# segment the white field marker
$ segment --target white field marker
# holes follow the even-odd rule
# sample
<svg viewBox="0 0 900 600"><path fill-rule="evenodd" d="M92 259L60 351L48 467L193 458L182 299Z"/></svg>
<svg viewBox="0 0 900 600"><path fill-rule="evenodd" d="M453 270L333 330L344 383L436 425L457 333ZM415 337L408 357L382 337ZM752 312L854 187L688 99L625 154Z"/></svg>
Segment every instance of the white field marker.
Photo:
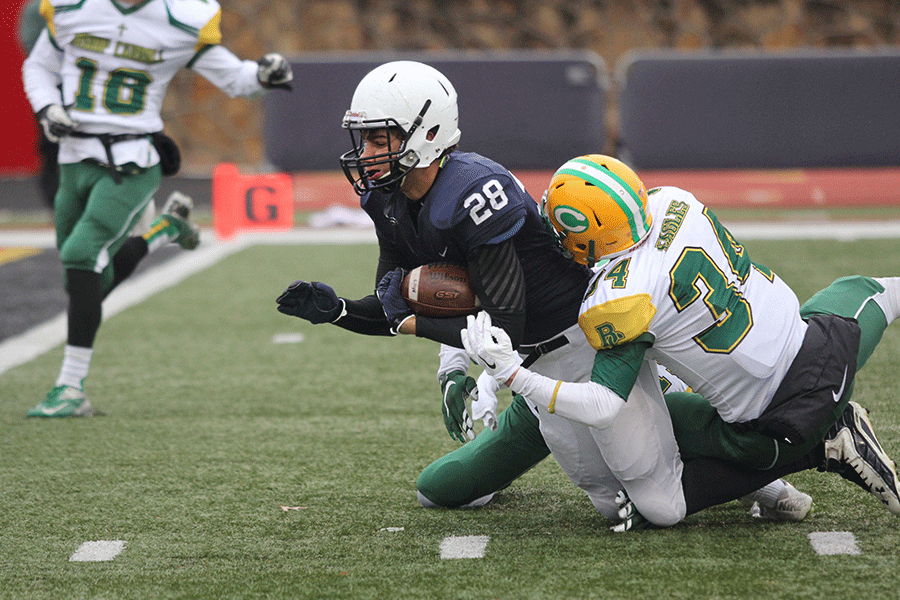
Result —
<svg viewBox="0 0 900 600"><path fill-rule="evenodd" d="M290 333L275 334L272 339L272 344L297 344L302 343L305 339L305 334L298 332L294 332Z"/></svg>
<svg viewBox="0 0 900 600"><path fill-rule="evenodd" d="M120 540L113 541L90 541L82 543L75 552L68 560L72 562L89 562L112 561L124 548L127 542Z"/></svg>
<svg viewBox="0 0 900 600"><path fill-rule="evenodd" d="M442 541L440 547L440 559L447 559L480 558L484 556L487 544L489 540L489 536L449 536Z"/></svg>
<svg viewBox="0 0 900 600"><path fill-rule="evenodd" d="M843 532L834 531L830 532L812 532L807 535L813 548L818 555L836 555L843 554L857 555L862 554L857 545L855 537L852 532Z"/></svg>

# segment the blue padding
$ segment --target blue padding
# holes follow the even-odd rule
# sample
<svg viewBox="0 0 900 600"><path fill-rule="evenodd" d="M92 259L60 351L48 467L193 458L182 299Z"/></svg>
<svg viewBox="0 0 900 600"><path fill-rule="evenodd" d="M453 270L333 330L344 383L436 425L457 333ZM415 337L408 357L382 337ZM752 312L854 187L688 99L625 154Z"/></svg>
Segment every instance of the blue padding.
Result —
<svg viewBox="0 0 900 600"><path fill-rule="evenodd" d="M635 53L627 57L617 69L621 87L620 108L622 156L636 168L657 169L836 167L900 165L900 116L900 51L852 52L821 51L794 52L789 54L717 52L693 54L670 52Z"/></svg>
<svg viewBox="0 0 900 600"><path fill-rule="evenodd" d="M334 53L305 55L291 59L294 76L292 93L269 93L264 100L264 136L267 159L280 170L340 170L338 157L351 147L349 134L341 128L341 121L358 83L366 73L379 64L394 60L418 60L436 67L452 81L459 95L461 141L460 149L485 155L511 169L535 169L552 170L573 156L604 151L606 142L606 96L608 85L607 69L601 58L592 52L576 51L547 52L517 51L498 53Z"/></svg>

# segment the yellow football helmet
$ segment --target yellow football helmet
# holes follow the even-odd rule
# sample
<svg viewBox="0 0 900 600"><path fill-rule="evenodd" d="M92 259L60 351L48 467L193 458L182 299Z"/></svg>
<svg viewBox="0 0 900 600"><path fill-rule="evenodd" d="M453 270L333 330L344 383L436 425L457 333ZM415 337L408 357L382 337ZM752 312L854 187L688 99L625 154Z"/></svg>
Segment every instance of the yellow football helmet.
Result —
<svg viewBox="0 0 900 600"><path fill-rule="evenodd" d="M568 161L556 171L542 200L542 212L556 232L562 246L576 262L591 267L601 259L609 259L627 251L645 239L651 229L652 217L647 211L647 189L633 170L615 158L597 154L578 157Z"/></svg>

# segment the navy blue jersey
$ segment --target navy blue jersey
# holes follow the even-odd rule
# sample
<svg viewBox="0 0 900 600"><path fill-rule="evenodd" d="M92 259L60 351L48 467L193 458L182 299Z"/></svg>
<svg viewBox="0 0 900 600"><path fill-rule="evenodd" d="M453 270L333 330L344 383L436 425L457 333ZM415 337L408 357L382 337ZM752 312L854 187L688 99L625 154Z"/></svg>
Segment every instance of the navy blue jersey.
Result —
<svg viewBox="0 0 900 600"><path fill-rule="evenodd" d="M468 267L483 307L494 315L492 308L520 313L525 330L512 338L524 344L533 344L550 338L577 322L578 307L589 280L589 271L563 255L544 224L538 205L514 176L501 165L477 154L454 152L446 158L431 189L420 201L412 202L399 192L388 195L375 190L362 197L361 205L374 222L381 252L377 277L397 266L410 270L423 264L447 261ZM511 243L515 251L509 255L520 265L524 280L524 299L521 306L509 306L513 295L491 283L497 279L499 265L474 265L479 249ZM454 345L460 346L457 332Z"/></svg>
<svg viewBox="0 0 900 600"><path fill-rule="evenodd" d="M509 239L522 228L529 208L537 210L535 202L507 170L498 164L477 154L455 152L447 158L430 190L420 201L411 202L400 192L389 195L374 191L362 197L361 205L373 220L379 239L393 249L400 266L409 270L423 264L445 261L465 264L468 249Z"/></svg>

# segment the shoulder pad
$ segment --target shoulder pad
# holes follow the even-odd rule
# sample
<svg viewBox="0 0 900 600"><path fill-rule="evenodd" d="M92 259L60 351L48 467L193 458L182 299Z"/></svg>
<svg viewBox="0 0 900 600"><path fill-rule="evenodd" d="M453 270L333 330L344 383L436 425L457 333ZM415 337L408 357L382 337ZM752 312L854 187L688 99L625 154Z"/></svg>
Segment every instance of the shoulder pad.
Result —
<svg viewBox="0 0 900 600"><path fill-rule="evenodd" d="M164 0L170 23L178 29L197 35L199 43L203 45L221 43L220 23L221 19L221 8L217 0Z"/></svg>
<svg viewBox="0 0 900 600"><path fill-rule="evenodd" d="M436 203L431 213L432 223L439 229L450 229L469 216L473 206L466 204L469 198L478 192L483 196L484 187L495 179L507 198L507 203L501 210L509 213L524 214L523 197L533 202L517 180L501 165L477 154L456 152L452 156L452 161L446 165L444 175L436 184L434 193L442 197L440 202ZM522 216L516 216L515 221L519 220Z"/></svg>
<svg viewBox="0 0 900 600"><path fill-rule="evenodd" d="M656 313L656 309L649 294L643 293L609 300L601 304L591 306L579 314L579 324L592 347L597 350L609 348L632 341L649 330L649 325Z"/></svg>

